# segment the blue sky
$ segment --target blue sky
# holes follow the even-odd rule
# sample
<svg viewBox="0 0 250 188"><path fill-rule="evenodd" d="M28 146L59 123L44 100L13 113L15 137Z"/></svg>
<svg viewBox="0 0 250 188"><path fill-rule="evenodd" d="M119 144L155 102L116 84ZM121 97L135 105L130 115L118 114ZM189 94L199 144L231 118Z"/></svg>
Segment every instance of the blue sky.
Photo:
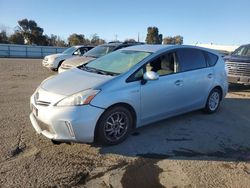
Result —
<svg viewBox="0 0 250 188"><path fill-rule="evenodd" d="M138 31L140 34L140 40L144 42L147 32L147 26L156 26L164 37L168 36L181 35L184 37L184 44L190 44L198 42L204 43L227 44L237 45L250 43L250 0L154 0L125 0L121 1L117 0L0 0L0 29L5 27L9 31L17 25L17 21L24 18L35 20L39 26L43 28L46 35L55 34L60 36L66 40L69 35L73 33L83 34L88 38L95 33L107 41L115 40L115 34L119 40L123 41L124 39L131 38L137 39Z"/></svg>

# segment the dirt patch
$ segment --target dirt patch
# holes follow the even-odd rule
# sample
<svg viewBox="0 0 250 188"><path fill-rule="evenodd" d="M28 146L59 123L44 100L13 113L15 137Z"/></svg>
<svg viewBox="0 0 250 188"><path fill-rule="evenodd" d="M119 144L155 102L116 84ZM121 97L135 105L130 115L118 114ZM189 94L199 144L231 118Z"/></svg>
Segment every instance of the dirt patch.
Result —
<svg viewBox="0 0 250 188"><path fill-rule="evenodd" d="M10 153L10 157L14 157L19 154L23 152L24 152L25 147L20 146L16 146Z"/></svg>
<svg viewBox="0 0 250 188"><path fill-rule="evenodd" d="M127 166L124 174L121 180L122 187L124 188L139 187L150 188L154 187L155 188L163 188L164 186L160 184L159 177L159 175L162 171L163 170L156 165L158 161L159 160L145 160L141 158L139 158Z"/></svg>

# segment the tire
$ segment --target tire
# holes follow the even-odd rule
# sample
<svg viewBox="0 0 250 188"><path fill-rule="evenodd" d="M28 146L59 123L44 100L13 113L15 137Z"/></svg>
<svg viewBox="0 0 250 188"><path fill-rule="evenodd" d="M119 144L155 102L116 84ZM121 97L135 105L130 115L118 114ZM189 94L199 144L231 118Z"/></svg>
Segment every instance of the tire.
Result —
<svg viewBox="0 0 250 188"><path fill-rule="evenodd" d="M130 111L126 108L122 106L117 106L107 110L100 118L98 122L97 129L97 140L101 143L107 145L114 145L122 142L126 139L132 128L133 118L133 117Z"/></svg>
<svg viewBox="0 0 250 188"><path fill-rule="evenodd" d="M61 65L62 64L64 60L60 61L57 67L57 71Z"/></svg>
<svg viewBox="0 0 250 188"><path fill-rule="evenodd" d="M57 71L57 68L51 68L51 71Z"/></svg>
<svg viewBox="0 0 250 188"><path fill-rule="evenodd" d="M218 109L220 105L222 95L221 91L217 88L214 88L210 93L207 100L206 105L204 109L205 112L209 114L215 113Z"/></svg>

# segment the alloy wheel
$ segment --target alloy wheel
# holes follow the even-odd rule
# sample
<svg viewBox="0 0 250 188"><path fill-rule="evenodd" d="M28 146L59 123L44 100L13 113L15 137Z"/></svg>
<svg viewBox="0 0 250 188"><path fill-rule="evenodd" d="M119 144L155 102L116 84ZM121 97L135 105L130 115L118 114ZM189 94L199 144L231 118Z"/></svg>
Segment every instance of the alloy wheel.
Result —
<svg viewBox="0 0 250 188"><path fill-rule="evenodd" d="M106 120L104 127L104 134L107 140L108 139L110 141L117 141L123 137L127 132L128 128L128 119L127 115L123 112L114 112L116 113L112 113Z"/></svg>
<svg viewBox="0 0 250 188"><path fill-rule="evenodd" d="M220 94L216 91L214 91L210 96L208 103L209 108L211 111L215 111L217 108L219 104L220 100Z"/></svg>

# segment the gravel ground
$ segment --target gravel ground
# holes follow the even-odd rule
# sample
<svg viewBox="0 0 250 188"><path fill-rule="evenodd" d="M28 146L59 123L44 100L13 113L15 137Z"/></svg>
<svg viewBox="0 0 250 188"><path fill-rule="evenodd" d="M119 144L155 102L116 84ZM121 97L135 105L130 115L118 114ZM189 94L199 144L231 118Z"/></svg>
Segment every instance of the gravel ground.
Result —
<svg viewBox="0 0 250 188"><path fill-rule="evenodd" d="M42 67L40 59L8 59L0 58L0 142L0 187L122 187L239 187L250 187L250 141L249 137L250 131L250 86L230 85L230 91L217 114L207 115L199 111L194 112L166 120L138 129L124 142L116 146L106 147L94 144L79 144L75 143L55 145L49 140L40 135L36 134L29 120L29 98L41 81L54 73Z"/></svg>

